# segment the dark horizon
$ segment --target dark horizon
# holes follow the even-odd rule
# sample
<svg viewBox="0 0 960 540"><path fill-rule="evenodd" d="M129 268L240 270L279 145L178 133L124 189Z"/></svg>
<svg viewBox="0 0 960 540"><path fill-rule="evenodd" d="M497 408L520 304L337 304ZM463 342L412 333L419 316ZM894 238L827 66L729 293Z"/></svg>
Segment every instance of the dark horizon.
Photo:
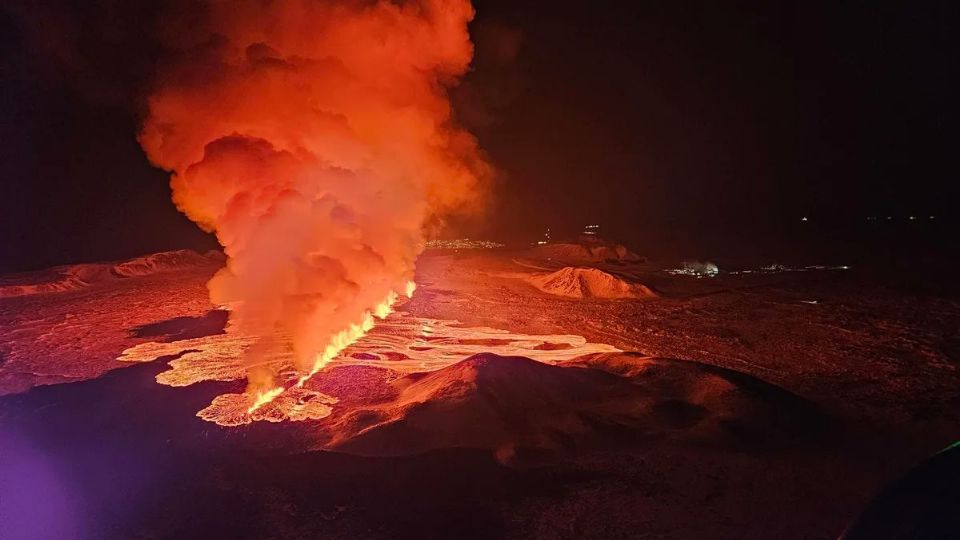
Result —
<svg viewBox="0 0 960 540"><path fill-rule="evenodd" d="M476 137L501 172L487 213L447 234L522 241L538 237L546 227L571 235L586 223L598 223L612 236L659 253L671 250L677 238L720 237L731 242L776 241L776 231L793 231L802 217L852 231L864 230L867 216L894 216L897 229L919 228L906 217L936 215L935 224L921 224L937 238L949 239L956 197L950 141L956 117L951 81L956 78L956 44L949 36L952 6L944 2L905 6L889 3L770 5L760 3L610 6L586 11L580 3L478 1L471 31L476 47L474 67L453 95L457 117ZM26 270L61 264L123 258L161 250L215 248L216 242L177 212L170 200L167 173L151 167L136 141L143 98L160 51L153 32L161 2L87 4L51 1L42 5L14 4L0 11L2 76L0 118L6 191L1 210L4 242L0 271Z"/></svg>

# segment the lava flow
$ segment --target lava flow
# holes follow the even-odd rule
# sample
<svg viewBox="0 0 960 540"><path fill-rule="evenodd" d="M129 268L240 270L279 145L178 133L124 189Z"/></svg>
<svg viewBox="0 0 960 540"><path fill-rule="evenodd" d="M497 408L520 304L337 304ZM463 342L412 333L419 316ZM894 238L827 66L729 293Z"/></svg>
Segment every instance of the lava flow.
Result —
<svg viewBox="0 0 960 540"><path fill-rule="evenodd" d="M394 291L390 291L386 298L374 308L373 313L364 312L361 322L352 324L347 328L335 334L323 352L316 357L314 364L309 372L301 376L293 387L302 388L305 383L345 349L356 342L374 327L374 317L383 319L393 312L393 307L400 296ZM252 414L261 407L271 402L279 396L287 389L283 385L260 391L253 397L253 402L247 410L247 414ZM408 297L412 297L415 287L415 283L411 281L405 287Z"/></svg>
<svg viewBox="0 0 960 540"><path fill-rule="evenodd" d="M411 294L414 262L426 243L425 231L437 229L453 212L479 211L490 171L473 136L454 123L448 91L468 69L473 51L466 25L475 14L469 0L429 0L360 2L293 0L285 2L242 1L205 3L194 12L179 2L161 32L167 53L147 101L148 113L138 140L153 163L171 172L172 197L178 208L205 230L215 233L227 256L226 266L207 284L214 305L231 305L229 327L252 340L240 353L247 380L246 412L253 415L291 390L274 360L292 353L297 387L370 329L375 317L385 318L402 291Z"/></svg>
<svg viewBox="0 0 960 540"><path fill-rule="evenodd" d="M323 368L363 366L383 371L384 377L439 370L450 366L474 354L488 352L505 356L522 356L550 364L573 361L591 354L617 352L617 348L601 343L591 343L578 335L531 335L484 327L463 327L458 321L422 318L403 311L393 312L393 304L400 295L389 295L381 306L387 316L373 326L374 314L364 318L367 323L352 326L353 333L342 332L342 340L317 357L315 368L303 376L289 370L293 363L292 352L271 358L271 369L286 375L287 384L273 387L270 392L256 398L247 393L230 393L217 396L210 405L197 413L200 418L225 426L235 426L257 421L316 420L330 415L338 398L308 388L306 382ZM157 383L173 386L185 386L208 380L231 381L244 377L243 355L246 349L255 345L257 339L228 328L226 333L169 342L146 342L125 350L118 360L128 362L148 362L165 356L178 356L169 363L170 369L157 375ZM414 286L411 281L406 290L412 293Z"/></svg>

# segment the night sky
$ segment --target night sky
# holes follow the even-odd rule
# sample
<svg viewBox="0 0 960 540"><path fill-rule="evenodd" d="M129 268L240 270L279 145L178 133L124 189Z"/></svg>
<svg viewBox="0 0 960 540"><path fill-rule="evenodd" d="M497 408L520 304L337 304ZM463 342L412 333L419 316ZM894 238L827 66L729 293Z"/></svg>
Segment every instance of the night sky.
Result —
<svg viewBox="0 0 960 540"><path fill-rule="evenodd" d="M475 0L478 13L472 27L476 50L475 67L452 96L460 120L475 133L501 173L490 209L482 222L463 225L470 234L510 240L533 238L549 225L556 231L574 231L587 222L599 222L608 233L629 242L656 242L679 230L741 231L798 222L803 215L819 222L860 223L868 216L935 216L948 223L957 198L954 140L958 46L951 32L958 20L954 2L609 2L601 8L587 2L521 2L514 0ZM168 174L150 167L136 140L143 97L160 50L152 36L161 3L113 1L7 2L0 10L0 159L3 165L0 270L22 270L64 263L122 258L165 249L215 247L216 243L176 211L169 199Z"/></svg>

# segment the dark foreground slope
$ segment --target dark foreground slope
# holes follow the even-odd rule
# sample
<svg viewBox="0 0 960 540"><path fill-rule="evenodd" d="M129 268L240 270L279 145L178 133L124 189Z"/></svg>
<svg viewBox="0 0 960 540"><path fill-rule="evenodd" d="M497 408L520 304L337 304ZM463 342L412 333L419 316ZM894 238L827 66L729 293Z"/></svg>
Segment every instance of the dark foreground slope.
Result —
<svg viewBox="0 0 960 540"><path fill-rule="evenodd" d="M747 445L765 446L821 436L827 424L814 406L781 389L733 372L694 363L624 354L605 354L586 358L577 366L552 366L525 358L480 354L437 372L407 376L390 383L397 391L390 399L354 408L336 423L334 448L360 454L393 455L456 447L487 448L506 460L519 451L557 452L575 450L635 447L667 441L731 448Z"/></svg>
<svg viewBox="0 0 960 540"><path fill-rule="evenodd" d="M198 420L193 412L232 383L202 383L185 389L161 386L152 381L167 359L112 372L90 381L35 388L26 393L0 398L4 488L5 537L252 538L411 538L416 537L621 538L641 536L759 538L838 534L855 509L841 503L853 492L872 489L873 466L858 461L856 449L833 438L829 423L815 407L792 394L742 374L694 363L629 355L600 355L570 367L548 366L523 358L479 355L437 372L383 382L379 397L355 402L324 421L223 428ZM320 443L329 433L338 451L301 452L307 442ZM327 383L359 375L356 367L331 370ZM824 487L823 480L841 477L844 484Z"/></svg>

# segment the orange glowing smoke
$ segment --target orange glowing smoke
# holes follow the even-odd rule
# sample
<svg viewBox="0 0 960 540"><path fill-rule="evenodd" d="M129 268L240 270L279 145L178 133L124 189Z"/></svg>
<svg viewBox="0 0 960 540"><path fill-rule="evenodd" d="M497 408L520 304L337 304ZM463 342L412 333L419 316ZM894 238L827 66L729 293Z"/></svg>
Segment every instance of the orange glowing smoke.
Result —
<svg viewBox="0 0 960 540"><path fill-rule="evenodd" d="M454 123L446 90L467 70L473 51L466 27L474 12L468 0L353 1L275 0L240 0L183 5L166 17L162 35L169 52L156 78L140 140L151 162L172 172L171 185L176 206L203 229L215 232L228 257L227 264L208 284L213 303L231 306L231 329L257 339L245 352L251 411L277 397L284 390L269 360L291 349L301 383L371 328L373 316L385 317L399 293L412 294L414 261L422 249L425 229L437 227L451 212L478 207L490 169L481 156L474 138Z"/></svg>

